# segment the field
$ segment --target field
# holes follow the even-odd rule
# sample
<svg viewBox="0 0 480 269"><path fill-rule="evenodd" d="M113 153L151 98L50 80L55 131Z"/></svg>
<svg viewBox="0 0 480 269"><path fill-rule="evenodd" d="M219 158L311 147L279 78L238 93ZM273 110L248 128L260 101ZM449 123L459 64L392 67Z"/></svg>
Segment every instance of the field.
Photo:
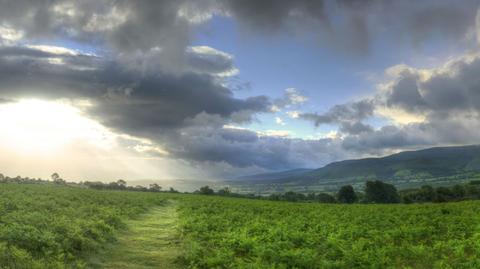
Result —
<svg viewBox="0 0 480 269"><path fill-rule="evenodd" d="M480 268L480 202L473 201L439 204L383 205L340 205L309 203L293 203L181 194L131 192L127 191L104 191L48 185L0 184L0 268L93 268L98 267L98 254L102 254L105 264L118 262L129 255L138 255L142 268L162 268L152 255L171 255L164 259L174 260L176 268ZM178 250L175 254L162 252L162 248L171 246L168 240L176 241Z"/></svg>
<svg viewBox="0 0 480 269"><path fill-rule="evenodd" d="M191 267L198 268L480 268L480 203L476 201L444 204L402 205L330 205L259 201L254 200L206 198L200 199L194 198L185 203L181 210L183 231L187 252L186 257Z"/></svg>
<svg viewBox="0 0 480 269"><path fill-rule="evenodd" d="M86 267L86 261L89 256L98 251L109 242L115 241L116 231L125 227L125 221L147 211L151 207L164 204L166 198L149 193L129 192L105 192L86 189L49 185L0 184L0 268L79 268Z"/></svg>

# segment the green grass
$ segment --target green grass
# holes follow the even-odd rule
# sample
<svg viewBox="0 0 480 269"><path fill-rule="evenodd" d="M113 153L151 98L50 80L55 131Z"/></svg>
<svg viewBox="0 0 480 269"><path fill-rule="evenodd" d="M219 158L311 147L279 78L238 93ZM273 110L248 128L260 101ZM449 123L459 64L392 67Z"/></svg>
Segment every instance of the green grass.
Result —
<svg viewBox="0 0 480 269"><path fill-rule="evenodd" d="M140 269L167 268L172 269L179 268L177 261L180 251L179 241L177 235L177 215L176 210L178 202L170 201L167 205L153 208L139 218L127 221L127 230L119 234L118 241L110 246L105 253L98 257L99 261L95 262L93 266L97 268L114 269L120 268L127 269L131 268Z"/></svg>
<svg viewBox="0 0 480 269"><path fill-rule="evenodd" d="M161 205L166 202L166 197L152 193L108 191L97 191L88 189L49 185L0 184L0 268L86 268L86 258L100 250L107 244L116 240L116 232L125 228L125 221L145 212L150 208Z"/></svg>
<svg viewBox="0 0 480 269"><path fill-rule="evenodd" d="M147 193L123 191L105 191L49 185L0 184L0 268L155 268L309 268L460 268L480 268L480 201L473 201L439 204L383 205L347 205L279 202L208 196L159 193Z"/></svg>
<svg viewBox="0 0 480 269"><path fill-rule="evenodd" d="M184 258L190 268L387 268L480 268L480 201L474 201L440 204L384 205L342 205L277 202L229 198L192 196L184 200L180 207L180 213L183 241L185 251Z"/></svg>

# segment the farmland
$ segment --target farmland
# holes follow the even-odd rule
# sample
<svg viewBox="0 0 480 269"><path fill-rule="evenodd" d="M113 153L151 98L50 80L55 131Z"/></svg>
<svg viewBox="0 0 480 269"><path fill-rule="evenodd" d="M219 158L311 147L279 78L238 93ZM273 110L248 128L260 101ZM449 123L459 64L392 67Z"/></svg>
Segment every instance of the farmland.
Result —
<svg viewBox="0 0 480 269"><path fill-rule="evenodd" d="M480 202L475 201L435 204L388 205L297 203L245 199L203 195L94 190L69 186L0 183L0 268L95 268L91 263L99 253L103 253L111 261L115 261L117 253L136 253L144 258L155 252L135 242L135 236L152 246L160 248L162 244L155 244L151 238L169 239L154 233L162 233L161 229L155 230L151 229L156 220L161 221L161 214L173 214L174 228L175 239L179 241L175 262L177 268L480 268ZM160 211L166 206L174 204L175 210ZM125 249L124 243L134 249ZM146 234L140 233L144 226Z"/></svg>

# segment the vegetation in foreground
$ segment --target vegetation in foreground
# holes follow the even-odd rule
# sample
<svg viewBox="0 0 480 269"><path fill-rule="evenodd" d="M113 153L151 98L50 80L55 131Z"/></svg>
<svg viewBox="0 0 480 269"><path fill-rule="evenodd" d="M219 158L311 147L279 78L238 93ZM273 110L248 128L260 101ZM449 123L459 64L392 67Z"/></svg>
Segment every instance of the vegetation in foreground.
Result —
<svg viewBox="0 0 480 269"><path fill-rule="evenodd" d="M150 212L174 199L178 209L178 235L181 239L179 263L189 268L480 268L480 201L464 201L456 203L422 204L401 205L355 204L351 205L335 204L278 202L254 199L241 199L216 195L175 194L154 192L96 190L55 184L0 184L0 268L91 268L88 262L100 251L110 251L109 261L114 261L116 253L123 253L121 236L127 224L149 227L153 215L137 218L141 213ZM147 229L142 231L131 230L125 235L144 240L158 236ZM135 249L127 249L132 253L144 253L146 257L155 252L132 244Z"/></svg>
<svg viewBox="0 0 480 269"><path fill-rule="evenodd" d="M0 184L0 268L81 268L86 266L85 260L88 256L102 248L106 243L115 241L116 231L124 227L124 221L146 211L150 207L165 203L165 197L152 193L101 191L50 184L46 185L10 184Z"/></svg>
<svg viewBox="0 0 480 269"><path fill-rule="evenodd" d="M387 268L480 268L480 202L474 201L441 204L387 205L341 205L306 203L287 203L206 196L201 197L191 196L181 204L180 214L185 253L184 258L191 268Z"/></svg>
<svg viewBox="0 0 480 269"><path fill-rule="evenodd" d="M90 259L89 267L101 269L155 269L162 268L169 269L182 268L177 259L180 254L180 246L178 238L178 221L176 209L177 202L169 200L165 206L155 207L139 217L126 222L127 229L118 234L118 240Z"/></svg>

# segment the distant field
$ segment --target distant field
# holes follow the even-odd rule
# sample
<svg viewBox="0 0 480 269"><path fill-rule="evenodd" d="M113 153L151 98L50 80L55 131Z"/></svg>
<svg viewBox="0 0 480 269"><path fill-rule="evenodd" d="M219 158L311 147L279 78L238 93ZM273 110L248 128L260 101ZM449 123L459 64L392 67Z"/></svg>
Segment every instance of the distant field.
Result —
<svg viewBox="0 0 480 269"><path fill-rule="evenodd" d="M352 177L354 178L334 179L327 179L319 180L315 183L310 182L307 184L304 182L275 183L275 182L266 183L258 182L249 183L237 182L224 182L223 184L217 183L214 186L219 189L228 186L233 192L245 194L252 193L259 195L269 195L275 193L290 191L301 192L305 193L312 192L337 192L340 187L346 185L351 185L357 190L363 190L365 181L370 180L374 180L377 178L370 178ZM395 185L397 189L401 190L415 188L419 188L424 185L439 186L452 186L456 184L463 184L471 181L480 180L480 174L471 172L473 173L460 174L452 176L438 177L404 178L398 178L394 180L382 180L383 182Z"/></svg>
<svg viewBox="0 0 480 269"><path fill-rule="evenodd" d="M88 261L97 254L108 250L108 262L115 262L115 253L138 253L143 257L148 257L157 250L140 249L142 239L150 246L168 246L170 238L180 239L176 261L178 268L397 268L480 268L480 201L473 201L439 204L383 205L346 205L278 202L195 195L117 191L104 191L49 185L0 184L0 268L91 268ZM168 216L168 222L159 219L162 228L156 228L156 219ZM142 263L155 269L155 264L143 258ZM178 213L170 213L172 202ZM173 224L177 234L173 237L171 228ZM167 204L171 205L165 212L161 208ZM169 235L155 234L167 230ZM156 244L155 237L163 241Z"/></svg>

